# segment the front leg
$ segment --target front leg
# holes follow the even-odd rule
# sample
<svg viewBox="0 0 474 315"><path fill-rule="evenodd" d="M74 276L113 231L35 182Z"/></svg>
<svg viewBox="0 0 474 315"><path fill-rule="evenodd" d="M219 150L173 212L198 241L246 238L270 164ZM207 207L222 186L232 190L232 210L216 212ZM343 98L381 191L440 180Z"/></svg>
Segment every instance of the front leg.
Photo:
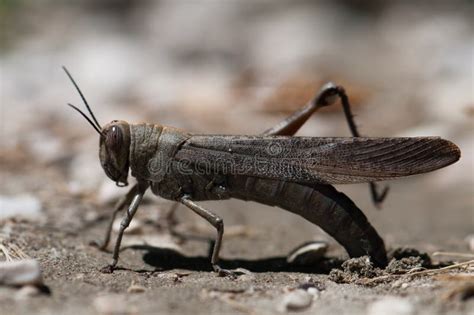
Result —
<svg viewBox="0 0 474 315"><path fill-rule="evenodd" d="M101 271L105 273L111 273L115 268L117 264L119 256L120 248L121 243L125 229L129 226L130 223L138 209L140 203L147 188L149 184L139 183L137 185L137 190L132 200L126 213L121 222L119 231L117 237L113 253L113 259L111 264L101 269Z"/></svg>
<svg viewBox="0 0 474 315"><path fill-rule="evenodd" d="M198 205L191 200L187 195L178 200L185 205L193 211L208 221L211 225L215 227L217 231L217 236L214 245L211 258L211 263L214 270L216 272L220 275L218 276L234 275L233 272L222 268L218 265L219 255L220 250L224 231L224 224L222 219L212 212Z"/></svg>
<svg viewBox="0 0 474 315"><path fill-rule="evenodd" d="M113 224L118 213L119 212L130 205L134 196L137 194L138 184L135 184L123 198L117 203L110 219L105 236L102 242L98 241L91 241L90 245L95 246L101 250L105 250L108 246L112 230Z"/></svg>

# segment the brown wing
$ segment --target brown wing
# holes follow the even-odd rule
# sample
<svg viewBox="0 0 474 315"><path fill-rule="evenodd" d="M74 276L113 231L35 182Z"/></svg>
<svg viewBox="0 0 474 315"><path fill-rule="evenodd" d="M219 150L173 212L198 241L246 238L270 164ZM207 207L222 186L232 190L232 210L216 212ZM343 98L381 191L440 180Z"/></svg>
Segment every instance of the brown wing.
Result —
<svg viewBox="0 0 474 315"><path fill-rule="evenodd" d="M306 183L341 184L384 180L432 171L456 162L460 156L460 149L452 142L436 137L392 138L362 138L294 137L270 136L194 135L180 147L174 158L203 172L253 176L264 178L271 178Z"/></svg>

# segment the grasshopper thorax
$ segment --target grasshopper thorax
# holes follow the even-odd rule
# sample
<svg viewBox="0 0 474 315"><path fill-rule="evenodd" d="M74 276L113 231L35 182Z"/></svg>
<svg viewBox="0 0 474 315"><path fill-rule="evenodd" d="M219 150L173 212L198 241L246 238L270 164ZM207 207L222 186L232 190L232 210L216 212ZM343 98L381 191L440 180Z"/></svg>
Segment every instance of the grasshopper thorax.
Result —
<svg viewBox="0 0 474 315"><path fill-rule="evenodd" d="M129 169L130 131L130 125L125 121L114 120L103 127L101 131L99 156L102 167L109 178L116 182L117 186L124 186L128 185L127 178Z"/></svg>

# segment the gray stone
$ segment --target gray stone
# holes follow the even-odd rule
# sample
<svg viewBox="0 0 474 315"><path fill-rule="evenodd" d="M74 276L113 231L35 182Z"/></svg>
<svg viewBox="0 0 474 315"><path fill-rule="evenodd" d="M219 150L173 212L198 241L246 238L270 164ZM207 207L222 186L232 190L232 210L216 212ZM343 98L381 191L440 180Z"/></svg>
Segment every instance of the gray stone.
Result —
<svg viewBox="0 0 474 315"><path fill-rule="evenodd" d="M30 259L25 260L2 262L0 264L0 285L13 285L17 286L30 285L37 285L42 283L41 269L39 264L36 260Z"/></svg>
<svg viewBox="0 0 474 315"><path fill-rule="evenodd" d="M14 218L16 219L21 218L33 220L38 220L41 216L41 202L35 197L31 195L19 195L15 196L0 196L0 220L4 220L10 218Z"/></svg>

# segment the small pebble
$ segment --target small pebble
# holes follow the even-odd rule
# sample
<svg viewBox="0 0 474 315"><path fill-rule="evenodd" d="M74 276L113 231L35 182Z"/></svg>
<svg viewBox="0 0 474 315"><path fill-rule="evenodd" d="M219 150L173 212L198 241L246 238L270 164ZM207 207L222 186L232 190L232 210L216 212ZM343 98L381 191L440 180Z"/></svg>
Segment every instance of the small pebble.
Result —
<svg viewBox="0 0 474 315"><path fill-rule="evenodd" d="M374 302L368 306L367 313L369 315L409 315L414 314L415 310L413 304L406 299L401 298L397 297L392 297L388 296Z"/></svg>
<svg viewBox="0 0 474 315"><path fill-rule="evenodd" d="M37 285L42 283L41 269L39 264L36 260L30 259L22 260L3 262L0 263L0 285L13 285L17 286L28 285Z"/></svg>
<svg viewBox="0 0 474 315"><path fill-rule="evenodd" d="M142 293L146 291L146 288L142 286L136 284L132 284L127 290L128 293Z"/></svg>
<svg viewBox="0 0 474 315"><path fill-rule="evenodd" d="M98 212L94 211L87 211L84 216L84 220L89 223L97 221L99 218L100 217Z"/></svg>
<svg viewBox="0 0 474 315"><path fill-rule="evenodd" d="M474 234L470 235L469 234L466 238L466 240L468 244L470 251L474 252Z"/></svg>
<svg viewBox="0 0 474 315"><path fill-rule="evenodd" d="M305 309L311 306L313 298L313 296L305 290L301 289L297 289L284 296L280 307L281 311L300 311Z"/></svg>
<svg viewBox="0 0 474 315"><path fill-rule="evenodd" d="M20 195L16 196L0 196L0 220L4 220L8 218L14 218L16 219L21 218L35 220L39 219L41 216L41 202L35 197L31 195Z"/></svg>
<svg viewBox="0 0 474 315"><path fill-rule="evenodd" d="M309 287L307 290L308 293L315 297L317 297L318 296L320 291L315 287Z"/></svg>
<svg viewBox="0 0 474 315"><path fill-rule="evenodd" d="M75 275L74 279L78 281L83 281L85 277L84 273L79 273Z"/></svg>
<svg viewBox="0 0 474 315"><path fill-rule="evenodd" d="M98 314L105 315L110 315L119 314L123 315L136 313L134 310L134 306L126 301L125 297L121 295L115 294L106 295L100 296L94 299L93 305L96 310Z"/></svg>
<svg viewBox="0 0 474 315"><path fill-rule="evenodd" d="M40 295L41 292L40 292L39 288L33 285L27 285L25 286L24 286L16 292L15 297L15 299L20 300L26 299L32 297Z"/></svg>
<svg viewBox="0 0 474 315"><path fill-rule="evenodd" d="M287 257L287 263L298 265L312 265L316 263L321 260L326 252L328 247L327 243L323 242L310 242L302 245L293 250Z"/></svg>
<svg viewBox="0 0 474 315"><path fill-rule="evenodd" d="M53 259L58 259L62 257L60 256L62 256L60 251L59 250L55 248L51 248L49 257Z"/></svg>

